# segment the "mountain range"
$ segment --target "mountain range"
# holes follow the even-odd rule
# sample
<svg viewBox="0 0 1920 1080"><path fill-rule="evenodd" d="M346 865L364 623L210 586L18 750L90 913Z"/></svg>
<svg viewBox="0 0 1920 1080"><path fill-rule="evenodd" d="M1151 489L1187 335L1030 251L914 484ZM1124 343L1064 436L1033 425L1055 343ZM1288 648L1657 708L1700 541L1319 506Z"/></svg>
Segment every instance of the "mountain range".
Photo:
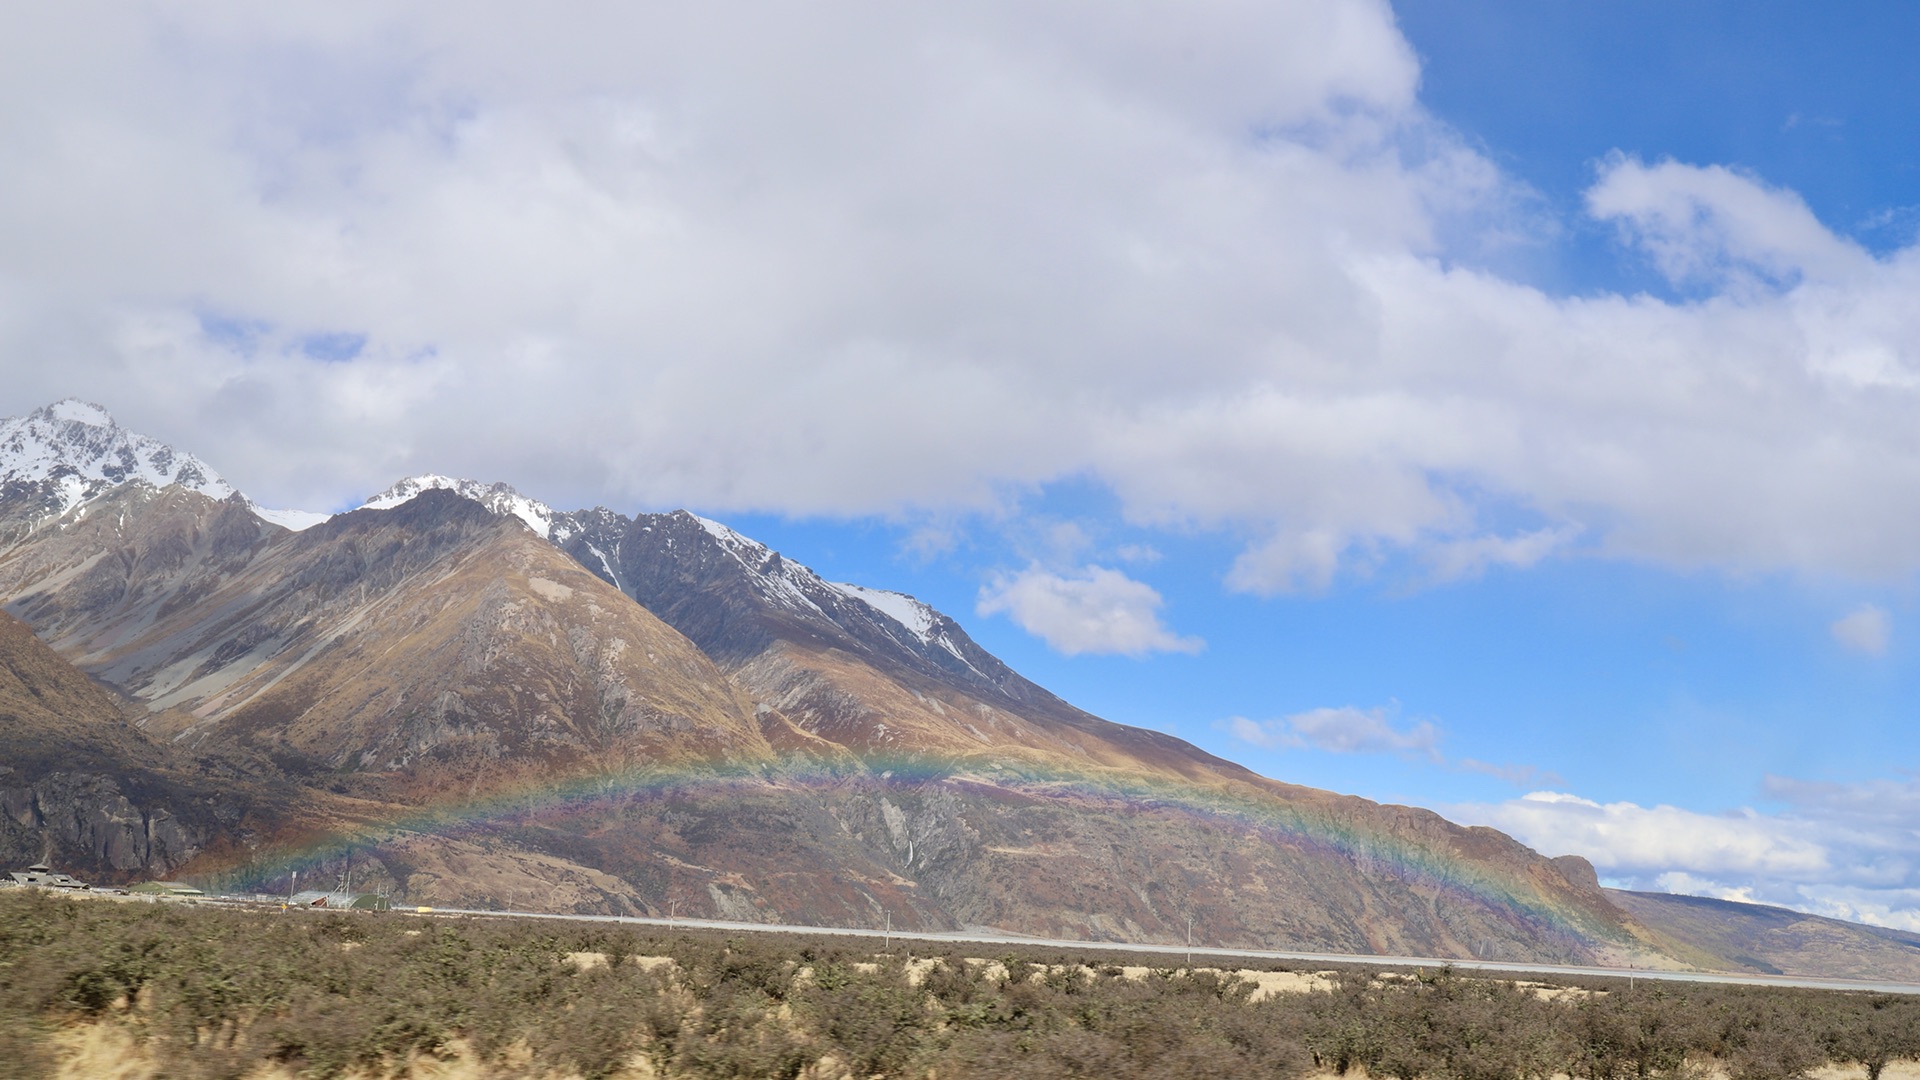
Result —
<svg viewBox="0 0 1920 1080"><path fill-rule="evenodd" d="M43 858L108 881L163 875L270 891L339 876L420 904L707 916L832 926L975 927L1099 940L1182 941L1188 918L1209 944L1321 951L1846 974L1920 980L1920 939L1767 909L1715 908L1607 890L1578 856L1546 857L1493 829L1460 827L1434 814L1274 781L1164 734L1107 722L1072 706L986 653L955 620L900 592L831 581L724 525L689 513L559 512L506 486L435 476L412 477L339 516L262 510L195 457L120 428L98 405L64 400L0 425L0 689L0 857Z"/></svg>

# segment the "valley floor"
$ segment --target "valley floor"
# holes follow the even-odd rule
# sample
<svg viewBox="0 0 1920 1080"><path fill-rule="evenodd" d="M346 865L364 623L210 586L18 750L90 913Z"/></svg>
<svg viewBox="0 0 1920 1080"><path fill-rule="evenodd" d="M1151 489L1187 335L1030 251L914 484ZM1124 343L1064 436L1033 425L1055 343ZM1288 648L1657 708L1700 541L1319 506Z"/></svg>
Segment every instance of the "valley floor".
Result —
<svg viewBox="0 0 1920 1080"><path fill-rule="evenodd" d="M1224 1076L1417 1080L1598 1080L1626 1076L1740 1080L1864 1077L1867 1063L1888 1066L1880 1080L1920 1077L1920 1000L1909 996L1581 979L1516 982L1442 970L1254 966L1241 970L1144 966L1121 954L1027 946L977 953L896 941L890 953L844 940L509 919L412 919L389 913L238 911L179 905L91 903L27 890L0 896L0 1076L277 1078L402 1076L415 1078L810 1077L1099 1077L1103 1080Z"/></svg>

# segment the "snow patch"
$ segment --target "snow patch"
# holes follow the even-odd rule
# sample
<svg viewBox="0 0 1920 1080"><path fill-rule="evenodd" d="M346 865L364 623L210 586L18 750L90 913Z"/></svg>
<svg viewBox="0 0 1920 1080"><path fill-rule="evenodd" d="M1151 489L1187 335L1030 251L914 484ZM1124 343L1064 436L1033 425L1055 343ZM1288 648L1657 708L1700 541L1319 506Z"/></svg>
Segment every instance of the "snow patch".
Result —
<svg viewBox="0 0 1920 1080"><path fill-rule="evenodd" d="M96 404L72 398L68 398L47 407L46 411L55 419L68 422L100 427L111 427L116 426L110 414L102 407Z"/></svg>
<svg viewBox="0 0 1920 1080"><path fill-rule="evenodd" d="M839 624L823 605L835 596L855 600L904 628L923 647L938 647L952 656L971 672L991 681L958 647L943 628L948 620L932 607L906 594L845 583L827 582L810 568L780 557L769 548L720 523L683 511L745 568L764 596L795 610L812 611Z"/></svg>
<svg viewBox="0 0 1920 1080"><path fill-rule="evenodd" d="M765 552L771 551L766 546L750 539L727 526L696 514L688 514L705 531L733 553L738 554L741 550Z"/></svg>
<svg viewBox="0 0 1920 1080"><path fill-rule="evenodd" d="M872 589L849 583L828 583L831 587L847 597L858 601L901 624L923 644L933 644L938 614L928 605L908 595L891 591Z"/></svg>
<svg viewBox="0 0 1920 1080"><path fill-rule="evenodd" d="M745 569L764 595L794 610L814 612L823 616L827 614L810 594L818 594L832 588L808 567L787 560L765 545L753 540L718 522L688 513L693 520Z"/></svg>
<svg viewBox="0 0 1920 1080"><path fill-rule="evenodd" d="M333 515L317 512L289 509L271 509L253 505L252 510L256 515L264 520L295 532L300 532L329 520Z"/></svg>

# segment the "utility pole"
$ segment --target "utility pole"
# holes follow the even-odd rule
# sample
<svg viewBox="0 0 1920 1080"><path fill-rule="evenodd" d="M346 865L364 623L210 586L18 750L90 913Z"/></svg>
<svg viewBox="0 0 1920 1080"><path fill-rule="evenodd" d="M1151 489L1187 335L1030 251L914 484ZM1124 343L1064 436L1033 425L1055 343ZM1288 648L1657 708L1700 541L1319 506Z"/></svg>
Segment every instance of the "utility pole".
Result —
<svg viewBox="0 0 1920 1080"><path fill-rule="evenodd" d="M669 898L670 911L669 916L669 921L672 922L677 919L677 898Z"/></svg>
<svg viewBox="0 0 1920 1080"><path fill-rule="evenodd" d="M1193 918L1190 913L1187 917L1187 944L1186 963L1188 968L1192 968L1192 942Z"/></svg>
<svg viewBox="0 0 1920 1080"><path fill-rule="evenodd" d="M890 914L890 910L885 913L885 935L883 939L884 945L884 951L890 952L891 921Z"/></svg>

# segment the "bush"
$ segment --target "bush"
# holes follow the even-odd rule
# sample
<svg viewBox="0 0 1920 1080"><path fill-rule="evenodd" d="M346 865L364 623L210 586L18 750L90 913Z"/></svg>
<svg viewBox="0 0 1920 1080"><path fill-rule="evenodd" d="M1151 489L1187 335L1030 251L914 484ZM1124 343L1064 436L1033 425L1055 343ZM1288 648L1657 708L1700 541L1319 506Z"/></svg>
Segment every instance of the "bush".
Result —
<svg viewBox="0 0 1920 1080"><path fill-rule="evenodd" d="M981 1077L1024 1075L1130 1080L1219 1075L1295 1080L1315 1068L1413 1080L1684 1080L1710 1059L1733 1080L1795 1080L1824 1062L1857 1062L1875 1079L1888 1061L1920 1055L1920 1001L1892 996L1712 986L1585 984L1593 993L1546 1001L1513 984L1445 969L1414 979L1385 979L1364 966L1341 970L1329 989L1253 1001L1251 983L1230 974L1162 968L1130 980L1116 954L1008 948L995 966L951 952L909 969L906 957L874 958L870 943L824 935L791 938L488 919L418 919L398 913L290 913L85 901L27 892L0 894L0 1077L48 1075L47 1037L60 1023L127 1023L172 1077L238 1077L275 1062L311 1078L394 1071L412 1055L435 1054L460 1039L492 1070L609 1077L643 1054L665 1077L792 1077L828 1057L854 1075ZM564 959L571 952L601 952L611 962L584 971ZM670 956L674 964L648 970L629 957Z"/></svg>

